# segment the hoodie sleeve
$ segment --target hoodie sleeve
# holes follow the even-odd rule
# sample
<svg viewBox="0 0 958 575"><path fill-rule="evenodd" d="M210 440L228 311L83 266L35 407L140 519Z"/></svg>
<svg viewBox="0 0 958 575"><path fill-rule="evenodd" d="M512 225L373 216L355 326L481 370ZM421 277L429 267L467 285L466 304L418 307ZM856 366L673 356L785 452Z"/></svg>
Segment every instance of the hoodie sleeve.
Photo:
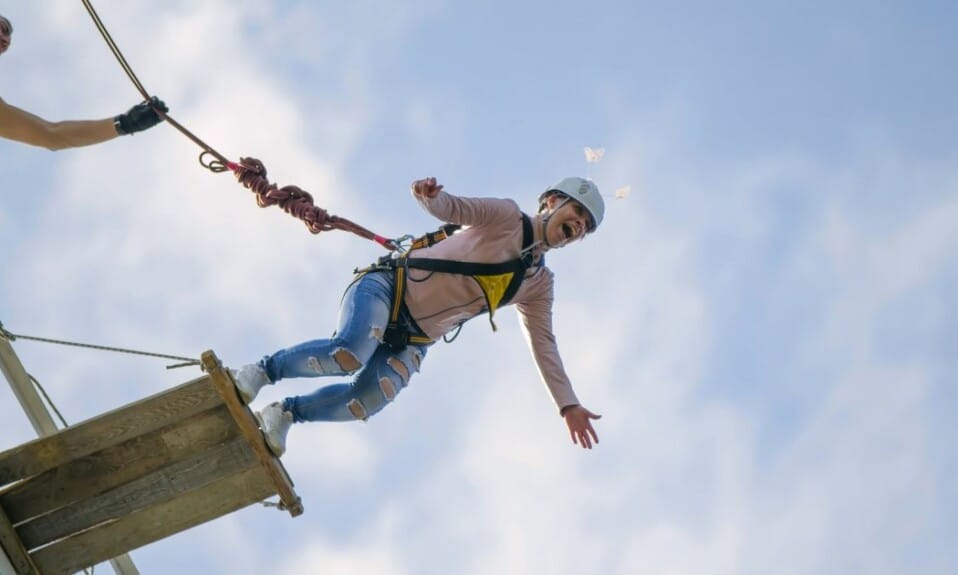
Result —
<svg viewBox="0 0 958 575"><path fill-rule="evenodd" d="M551 270L544 268L537 273L543 276L534 280L542 283L528 297L516 302L516 308L519 313L523 332L542 379L560 412L565 407L579 404L571 382L565 371L558 349L557 343L552 327L553 277Z"/></svg>
<svg viewBox="0 0 958 575"><path fill-rule="evenodd" d="M478 226L490 223L501 219L514 217L520 211L516 202L510 199L498 198L466 198L453 195L441 190L434 198L418 198L414 196L426 212L442 221L467 226Z"/></svg>

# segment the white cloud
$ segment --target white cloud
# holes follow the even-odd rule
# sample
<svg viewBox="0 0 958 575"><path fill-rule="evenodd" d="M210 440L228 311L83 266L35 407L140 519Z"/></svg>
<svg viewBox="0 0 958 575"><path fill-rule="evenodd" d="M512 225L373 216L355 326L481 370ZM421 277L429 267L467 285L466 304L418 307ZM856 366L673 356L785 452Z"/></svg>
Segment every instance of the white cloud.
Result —
<svg viewBox="0 0 958 575"><path fill-rule="evenodd" d="M548 257L559 278L556 329L565 362L585 406L604 415L595 425L602 442L590 453L573 446L534 370L510 311L502 311L495 336L477 319L452 346L436 345L410 389L367 425L304 425L293 428L286 463L308 510L300 519L253 507L135 553L148 573L190 556L217 572L274 569L284 573L421 573L448 564L465 573L898 573L910 546L941 521L939 505L951 480L930 448L931 404L943 393L934 373L948 373L950 358L932 350L919 357L893 354L888 311L912 333L934 338L954 320L947 298L925 296L951 292L958 232L954 162L923 160L904 151L865 149L857 157L826 160L802 151L720 159L697 152L686 102L639 116L621 101L596 179L607 189L630 183L636 191L627 200L611 202L607 221L596 237ZM260 210L229 175L211 175L194 164L195 147L165 126L141 136L42 158L51 189L37 189L28 234L18 240L4 274L5 326L24 332L182 353L213 347L231 365L332 330L336 304L352 267L380 253L344 233L313 236L279 209ZM332 212L364 222L386 223L408 198L384 202L350 191L359 170L393 158L354 158L364 141L375 138L388 93L377 92L375 71L400 63L399 49L444 7L434 3L388 8L389 18L375 2L338 7L215 2L147 6L108 2L97 8L123 31L116 37L149 86L169 100L175 116L228 156L255 155L266 163L275 182L301 184ZM120 77L92 83L112 63L97 39L71 21L83 14L42 3L17 32L49 12L46 30L62 44L30 49L31 65L11 68L24 77L12 90L22 99L64 114L126 106L137 98ZM194 377L134 359L43 348L23 342L16 349L74 421ZM399 122L420 144L442 133L435 102L450 106L442 118L463 118L455 88L398 87L397 91L432 94L405 107ZM4 446L16 444L30 435L12 399L0 402ZM310 390L320 380L289 382L264 391L263 402ZM954 564L952 550L935 550L936 564ZM773 362L757 355L784 346ZM519 181L509 192L542 187ZM468 155L468 140L449 136ZM20 215L3 210L0 225ZM72 88L50 92L55 81Z"/></svg>

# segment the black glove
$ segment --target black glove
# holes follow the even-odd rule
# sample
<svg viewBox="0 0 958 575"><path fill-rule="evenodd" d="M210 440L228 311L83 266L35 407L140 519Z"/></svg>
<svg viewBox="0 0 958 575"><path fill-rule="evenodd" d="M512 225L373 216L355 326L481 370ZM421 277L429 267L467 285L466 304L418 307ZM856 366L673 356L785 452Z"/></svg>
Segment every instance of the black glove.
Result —
<svg viewBox="0 0 958 575"><path fill-rule="evenodd" d="M151 128L163 120L154 108L158 109L165 113L169 111L164 102L154 96L147 101L133 106L129 111L114 118L114 122L117 133L121 135L131 134Z"/></svg>

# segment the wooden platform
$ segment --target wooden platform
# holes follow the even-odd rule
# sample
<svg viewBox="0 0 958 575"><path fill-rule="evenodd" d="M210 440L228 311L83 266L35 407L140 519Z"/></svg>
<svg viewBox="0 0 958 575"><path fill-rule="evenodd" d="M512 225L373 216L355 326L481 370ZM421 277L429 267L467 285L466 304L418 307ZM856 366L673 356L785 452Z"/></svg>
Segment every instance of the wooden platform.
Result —
<svg viewBox="0 0 958 575"><path fill-rule="evenodd" d="M268 449L251 411L240 401L231 378L211 350L202 355L205 376L53 434L0 453L0 542L18 575L50 575L70 573L276 495L292 517L303 513L302 505L282 464Z"/></svg>

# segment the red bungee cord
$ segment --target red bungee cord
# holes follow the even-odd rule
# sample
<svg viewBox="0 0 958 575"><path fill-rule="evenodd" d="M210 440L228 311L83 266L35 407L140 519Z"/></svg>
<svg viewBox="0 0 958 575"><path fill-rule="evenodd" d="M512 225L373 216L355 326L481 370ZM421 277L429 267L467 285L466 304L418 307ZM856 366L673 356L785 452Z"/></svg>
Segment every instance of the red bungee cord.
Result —
<svg viewBox="0 0 958 575"><path fill-rule="evenodd" d="M287 213L303 221L311 233L316 234L334 229L348 231L377 243L389 250L395 250L396 247L391 240L378 235L359 225L344 218L330 214L324 209L314 205L313 198L309 193L294 185L279 187L274 183L268 182L266 169L260 160L253 158L242 158L239 164L228 162L225 167L233 171L239 183L256 194L257 204L263 208L276 204Z"/></svg>

